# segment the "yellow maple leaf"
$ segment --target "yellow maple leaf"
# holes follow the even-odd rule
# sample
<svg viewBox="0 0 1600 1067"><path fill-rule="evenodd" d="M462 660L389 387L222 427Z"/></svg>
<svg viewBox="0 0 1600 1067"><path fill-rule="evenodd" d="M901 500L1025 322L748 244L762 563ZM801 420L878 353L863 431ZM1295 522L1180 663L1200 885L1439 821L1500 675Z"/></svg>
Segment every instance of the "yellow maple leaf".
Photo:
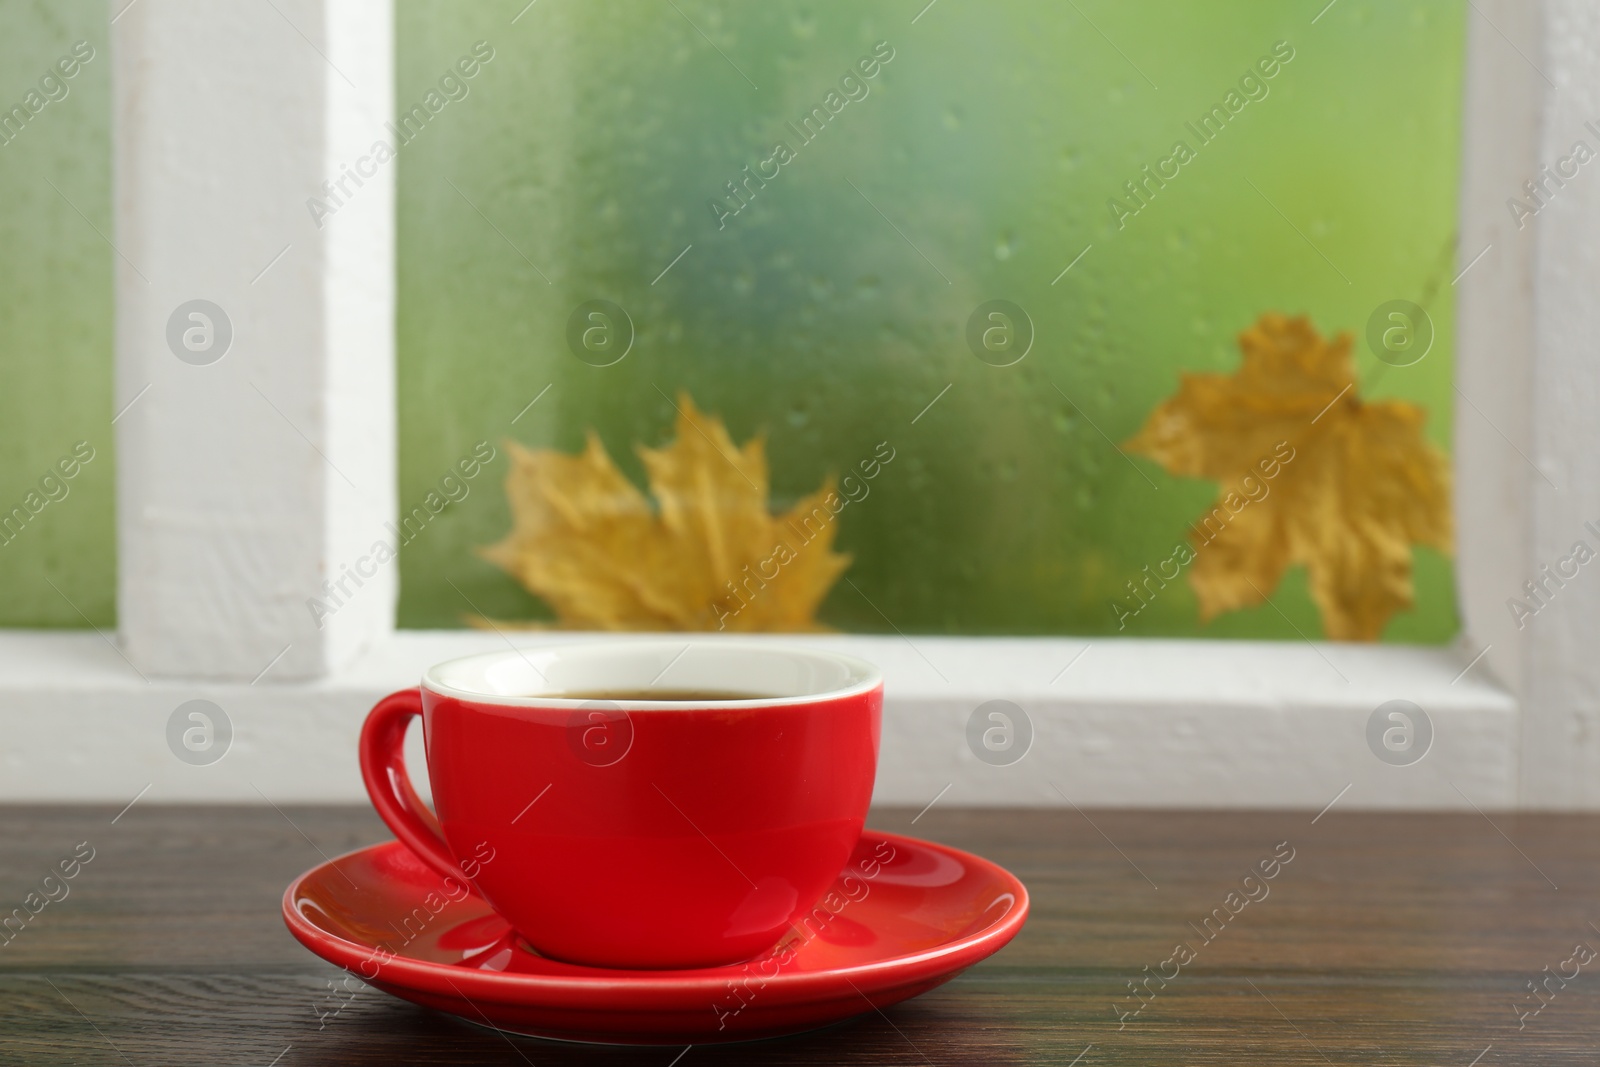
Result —
<svg viewBox="0 0 1600 1067"><path fill-rule="evenodd" d="M574 456L505 442L512 462L506 485L514 527L505 539L479 552L552 606L562 627L607 630L820 630L813 616L850 559L831 550L842 503L830 480L780 517L768 512L768 469L761 437L737 447L720 419L700 413L686 394L679 394L676 440L659 450L637 446L657 508L620 471L592 430L583 453Z"/></svg>
<svg viewBox="0 0 1600 1067"><path fill-rule="evenodd" d="M1243 364L1235 375L1183 374L1177 394L1157 407L1127 447L1156 461L1172 474L1221 482L1217 505L1188 531L1194 557L1188 573L1205 622L1224 612L1262 603L1291 564L1305 564L1326 635L1335 640L1376 640L1393 613L1413 605L1412 543L1451 551L1450 475L1446 457L1422 436L1425 412L1403 401L1363 401L1357 394L1348 332L1324 341L1307 318L1267 313L1239 336Z"/></svg>

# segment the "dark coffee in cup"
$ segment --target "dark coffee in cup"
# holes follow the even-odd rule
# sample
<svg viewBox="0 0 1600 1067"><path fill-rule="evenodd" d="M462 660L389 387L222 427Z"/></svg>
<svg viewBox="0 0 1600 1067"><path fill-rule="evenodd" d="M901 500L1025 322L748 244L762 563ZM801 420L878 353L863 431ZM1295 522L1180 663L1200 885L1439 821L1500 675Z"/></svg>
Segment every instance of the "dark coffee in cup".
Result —
<svg viewBox="0 0 1600 1067"><path fill-rule="evenodd" d="M756 692L682 688L618 688L542 693L537 695L549 699L589 701L663 701L697 703L772 699L776 694Z"/></svg>

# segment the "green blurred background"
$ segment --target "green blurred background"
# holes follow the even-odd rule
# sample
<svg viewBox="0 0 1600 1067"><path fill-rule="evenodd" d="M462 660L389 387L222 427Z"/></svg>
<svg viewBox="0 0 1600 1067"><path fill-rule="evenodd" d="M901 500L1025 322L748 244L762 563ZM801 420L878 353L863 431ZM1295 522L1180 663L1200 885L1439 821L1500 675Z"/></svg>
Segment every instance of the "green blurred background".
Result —
<svg viewBox="0 0 1600 1067"><path fill-rule="evenodd" d="M107 0L0 0L0 111L10 112L77 41L87 40L96 54L66 85L66 97L45 104L0 151L0 514L19 506L77 441L89 441L96 457L69 483L66 498L46 504L0 552L0 626L81 627L115 622L115 560L112 371L113 252L106 240L112 233L110 190L110 66Z"/></svg>
<svg viewBox="0 0 1600 1067"><path fill-rule="evenodd" d="M1405 397L1427 408L1431 439L1449 449L1453 257L1464 4L1341 2L1311 25L1325 1L1142 4L1029 2L965 4L882 3L621 0L604 6L550 3L463 6L443 0L400 0L398 103L407 107L480 38L497 52L463 101L452 103L399 158L401 500L409 507L480 438L576 451L590 426L639 485L645 478L632 446L669 440L675 412L663 397L684 388L739 439L766 434L777 509L890 442L899 455L841 517L839 545L855 562L820 614L842 630L973 633L1111 633L1117 625L1108 603L1143 566L1165 559L1216 490L1135 459L1156 490L1105 441L1129 437L1185 371L1232 371L1238 332L1267 310L1310 314L1320 330L1361 332L1379 303L1437 292L1429 307L1440 334L1426 360L1386 371L1361 345L1359 368L1369 396ZM542 604L471 552L509 529L504 493L487 478L402 553L402 626L456 626L474 604L501 618L548 618ZM1106 202L1186 131L1281 39L1295 56L1145 210L1117 230ZM1186 583L1173 583L1127 629L1128 634L1296 637L1270 605L1201 625ZM567 315L587 299L613 300L631 315L638 337L624 361L601 369L576 359L564 342ZM1037 328L1032 352L1010 368L980 363L963 340L969 314L996 297L1024 307ZM1444 641L1457 630L1451 562L1417 550L1418 607L1387 627L1389 640ZM895 57L810 145L788 132L877 41L889 41ZM785 139L797 155L721 230L707 202ZM1321 633L1299 569L1273 598L1295 627Z"/></svg>
<svg viewBox="0 0 1600 1067"><path fill-rule="evenodd" d="M1353 331L1365 396L1405 398L1426 408L1430 438L1448 451L1451 431L1452 291L1464 3L1358 1L1304 3L940 3L619 1L604 4L398 0L397 107L410 108L480 39L496 54L399 155L400 499L408 510L480 439L575 451L592 426L630 477L645 484L633 445L668 441L675 412L663 397L685 389L739 439L766 434L777 509L890 442L898 456L842 516L838 545L855 563L821 610L822 622L843 629L968 633L1115 633L1109 602L1142 567L1164 559L1216 490L1113 451L1177 385L1179 371L1233 371L1237 333L1267 310L1309 314L1322 332ZM107 17L104 0L0 0L0 98L9 108L76 39L89 39L98 56L0 157L0 504L9 509L80 438L96 446L97 459L0 556L0 625L109 625L114 619L111 309ZM459 626L473 603L497 618L548 618L542 604L473 553L509 529L501 458L402 552L401 626ZM1201 626L1187 585L1175 582L1129 624L1127 634L1280 637L1322 631L1298 570L1266 606ZM1439 333L1429 357L1408 368L1384 368L1359 341L1373 308L1396 297L1427 303ZM1458 629L1450 560L1416 549L1417 609L1393 619L1385 640L1443 642ZM628 358L603 369L578 360L565 345L567 316L591 298L623 305L638 331ZM1034 348L1014 367L986 366L966 348L967 317L991 298L1022 305L1036 326ZM1281 40L1296 54L1211 144L1201 147L1186 129ZM895 56L812 144L787 131L883 40ZM1181 138L1199 155L1121 230L1106 203ZM783 139L797 156L722 230L708 204Z"/></svg>

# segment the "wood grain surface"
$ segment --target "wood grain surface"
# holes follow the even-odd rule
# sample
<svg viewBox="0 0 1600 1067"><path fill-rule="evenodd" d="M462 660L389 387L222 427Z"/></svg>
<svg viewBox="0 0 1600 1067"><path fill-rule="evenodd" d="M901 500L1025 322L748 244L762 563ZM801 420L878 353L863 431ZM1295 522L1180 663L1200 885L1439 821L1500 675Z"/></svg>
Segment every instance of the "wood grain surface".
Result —
<svg viewBox="0 0 1600 1067"><path fill-rule="evenodd" d="M357 808L166 807L140 802L119 817L115 807L0 808L0 916L11 912L86 841L95 855L0 951L0 1064L166 1065L465 1064L784 1064L1327 1065L1592 1065L1600 1060L1600 817L1577 815L1408 815L1313 813L948 810L875 810L871 825L942 841L995 858L1030 886L1034 912L1019 938L1000 954L925 997L809 1035L745 1045L613 1050L504 1037L363 988L326 1020L331 986L344 976L293 942L278 916L283 886L306 867L388 835L371 811ZM1266 880L1259 865L1293 852Z"/></svg>

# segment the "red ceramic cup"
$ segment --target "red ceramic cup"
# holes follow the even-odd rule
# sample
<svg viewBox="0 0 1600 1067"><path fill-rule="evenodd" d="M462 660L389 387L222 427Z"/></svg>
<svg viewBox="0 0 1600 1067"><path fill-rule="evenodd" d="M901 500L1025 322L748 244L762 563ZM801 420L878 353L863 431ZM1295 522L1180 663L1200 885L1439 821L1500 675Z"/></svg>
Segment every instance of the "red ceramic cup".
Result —
<svg viewBox="0 0 1600 1067"><path fill-rule="evenodd" d="M828 890L859 838L873 789L880 732L882 680L876 667L851 657L753 642L618 639L488 654L449 662L427 670L420 687L386 696L368 715L359 745L363 778L376 809L397 837L454 885L464 876L540 954L565 962L619 968L684 968L722 965L750 958L767 949ZM422 804L406 773L401 746L410 718L421 714L436 817ZM698 692L761 696L741 699L595 700L542 695L599 691Z"/></svg>

